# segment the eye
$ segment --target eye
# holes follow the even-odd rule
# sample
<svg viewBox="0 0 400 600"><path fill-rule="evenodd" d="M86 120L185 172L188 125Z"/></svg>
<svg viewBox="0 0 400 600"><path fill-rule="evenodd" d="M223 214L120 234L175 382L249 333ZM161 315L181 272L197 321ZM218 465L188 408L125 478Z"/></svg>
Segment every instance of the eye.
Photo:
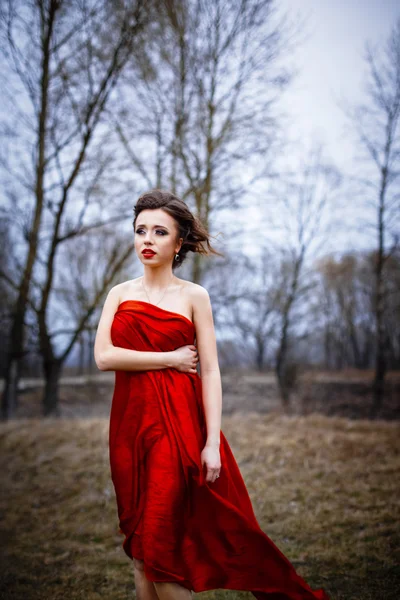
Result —
<svg viewBox="0 0 400 600"><path fill-rule="evenodd" d="M156 233L159 233L163 235L164 237L164 235L168 235L166 231L162 230L156 230ZM141 228L139 228L134 232L138 234L142 232L144 230Z"/></svg>

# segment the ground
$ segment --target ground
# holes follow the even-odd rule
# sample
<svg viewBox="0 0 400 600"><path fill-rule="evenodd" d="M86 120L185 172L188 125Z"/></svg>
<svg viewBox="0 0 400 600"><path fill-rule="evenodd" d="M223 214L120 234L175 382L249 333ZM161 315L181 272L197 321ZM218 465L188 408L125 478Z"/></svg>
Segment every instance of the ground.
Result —
<svg viewBox="0 0 400 600"><path fill-rule="evenodd" d="M245 480L260 525L284 553L313 588L323 587L333 600L397 600L400 596L400 505L399 498L400 434L398 422L357 420L313 414L297 416L237 412L223 417L222 429L230 444ZM126 600L135 596L132 564L122 550L122 537L118 532L115 497L109 472L108 453L108 417L90 417L69 419L18 419L0 425L2 483L0 501L1 516L0 527L1 540L0 597L5 600L95 600L100 599ZM194 595L199 598L236 600L254 597L249 593L217 590Z"/></svg>
<svg viewBox="0 0 400 600"><path fill-rule="evenodd" d="M298 381L291 395L291 408L293 414L309 414L314 412L330 416L338 416L356 419L369 419L372 404L373 370L348 369L339 371L325 371L318 369L301 371ZM263 414L280 411L281 406L274 373L270 371L256 372L252 370L236 368L222 370L223 406L223 414L230 415L237 411L256 412ZM58 408L62 416L70 418L105 417L109 416L115 378L115 372L99 372L78 376L67 367L61 380ZM39 417L43 414L42 399L44 384L42 379L26 377L20 380L20 391L15 418L26 418ZM400 371L391 371L386 374L385 385L385 396L376 418L387 420L400 420ZM4 383L0 379L0 392Z"/></svg>

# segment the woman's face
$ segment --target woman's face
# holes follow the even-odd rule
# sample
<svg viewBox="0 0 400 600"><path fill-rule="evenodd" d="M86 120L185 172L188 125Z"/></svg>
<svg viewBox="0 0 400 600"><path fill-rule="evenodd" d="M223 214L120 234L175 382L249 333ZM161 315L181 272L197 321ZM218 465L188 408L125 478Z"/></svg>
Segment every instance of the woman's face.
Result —
<svg viewBox="0 0 400 600"><path fill-rule="evenodd" d="M175 219L160 208L158 209L146 209L140 212L136 220L134 239L135 250L137 255L143 264L152 265L171 264L175 255L179 250L183 239L181 238L177 241L178 228ZM152 251L153 252L143 253L144 250Z"/></svg>

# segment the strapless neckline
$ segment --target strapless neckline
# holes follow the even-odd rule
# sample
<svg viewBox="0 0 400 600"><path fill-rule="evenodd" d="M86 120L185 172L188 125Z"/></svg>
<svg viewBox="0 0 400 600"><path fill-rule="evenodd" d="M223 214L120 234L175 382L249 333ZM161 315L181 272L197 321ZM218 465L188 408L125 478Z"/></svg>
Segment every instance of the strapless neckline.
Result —
<svg viewBox="0 0 400 600"><path fill-rule="evenodd" d="M133 299L129 299L121 302L120 303L117 310L120 310L121 306L128 303L135 303L144 304L150 306L155 309L163 312L171 314L175 316L179 317L188 323L194 328L195 327L193 322L187 317L183 314L168 310L148 302L140 300Z"/></svg>

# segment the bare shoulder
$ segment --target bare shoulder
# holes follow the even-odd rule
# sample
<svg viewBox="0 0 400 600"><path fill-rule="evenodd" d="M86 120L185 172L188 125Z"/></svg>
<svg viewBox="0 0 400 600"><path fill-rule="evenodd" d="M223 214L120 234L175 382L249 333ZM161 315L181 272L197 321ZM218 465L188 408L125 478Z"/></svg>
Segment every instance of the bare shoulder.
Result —
<svg viewBox="0 0 400 600"><path fill-rule="evenodd" d="M198 284L190 282L190 296L193 302L200 303L200 304L206 302L210 301L210 297L207 289L204 287Z"/></svg>
<svg viewBox="0 0 400 600"><path fill-rule="evenodd" d="M181 290L188 300L192 306L198 305L209 301L210 299L207 289L200 285L186 280L180 280L181 284Z"/></svg>
<svg viewBox="0 0 400 600"><path fill-rule="evenodd" d="M115 285L109 291L109 295L116 297L121 301L127 298L132 297L134 300L134 295L136 291L139 287L140 277L134 279L125 281Z"/></svg>
<svg viewBox="0 0 400 600"><path fill-rule="evenodd" d="M191 283L187 288L193 314L193 320L196 331L196 344L199 355L202 374L212 371L216 371L219 369L215 327L211 302L208 290L199 284Z"/></svg>
<svg viewBox="0 0 400 600"><path fill-rule="evenodd" d="M125 282L117 284L109 289L107 296L118 300L123 292L124 288L124 284L127 282Z"/></svg>
<svg viewBox="0 0 400 600"><path fill-rule="evenodd" d="M194 322L198 324L203 323L207 318L212 321L212 311L211 302L208 290L199 284L191 282L187 282L185 293L191 308L193 319Z"/></svg>

